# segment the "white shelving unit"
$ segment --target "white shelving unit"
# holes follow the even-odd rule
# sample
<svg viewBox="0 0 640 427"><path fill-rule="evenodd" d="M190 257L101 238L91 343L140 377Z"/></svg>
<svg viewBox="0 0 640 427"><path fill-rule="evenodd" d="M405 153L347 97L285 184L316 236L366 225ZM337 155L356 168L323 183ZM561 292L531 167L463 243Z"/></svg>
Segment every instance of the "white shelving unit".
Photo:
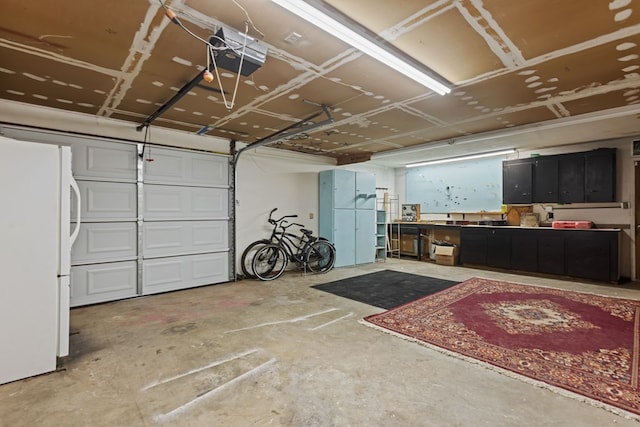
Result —
<svg viewBox="0 0 640 427"><path fill-rule="evenodd" d="M400 209L399 198L395 195L391 195L382 188L377 188L377 190L383 191L382 196L377 198L377 212L384 212L384 224L386 255L385 257L395 257L400 258L400 224L396 221L400 219Z"/></svg>
<svg viewBox="0 0 640 427"><path fill-rule="evenodd" d="M386 261L387 255L387 225L386 210L376 210L376 251L375 253L376 261L380 262L382 261Z"/></svg>

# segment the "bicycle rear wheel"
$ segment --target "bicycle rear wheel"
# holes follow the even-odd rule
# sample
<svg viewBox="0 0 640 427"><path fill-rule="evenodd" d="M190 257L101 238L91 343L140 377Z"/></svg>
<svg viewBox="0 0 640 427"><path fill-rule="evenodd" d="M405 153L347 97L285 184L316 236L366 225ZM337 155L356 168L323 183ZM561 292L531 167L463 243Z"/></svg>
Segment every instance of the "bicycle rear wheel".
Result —
<svg viewBox="0 0 640 427"><path fill-rule="evenodd" d="M307 268L314 273L323 273L332 269L335 263L336 252L334 247L330 242L323 240L318 240L311 244L305 256L305 263Z"/></svg>
<svg viewBox="0 0 640 427"><path fill-rule="evenodd" d="M273 244L269 244L258 249L253 258L252 267L255 276L261 280L266 281L273 280L279 277L284 271L288 262L288 258L286 253L280 246Z"/></svg>
<svg viewBox="0 0 640 427"><path fill-rule="evenodd" d="M248 245L242 254L241 259L241 268L243 273L245 277L251 279L255 279L256 277L255 272L254 274L252 263L253 263L253 259L258 250L264 246L272 242L269 240L264 239L262 240L255 241Z"/></svg>

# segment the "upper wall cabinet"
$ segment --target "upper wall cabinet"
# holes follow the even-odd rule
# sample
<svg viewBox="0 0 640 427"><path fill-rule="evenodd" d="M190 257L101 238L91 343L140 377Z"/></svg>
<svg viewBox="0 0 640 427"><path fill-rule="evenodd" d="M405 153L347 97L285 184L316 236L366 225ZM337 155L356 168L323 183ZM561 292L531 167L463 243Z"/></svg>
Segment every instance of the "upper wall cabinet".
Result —
<svg viewBox="0 0 640 427"><path fill-rule="evenodd" d="M595 151L588 153L585 157L585 202L607 202L616 201L616 160L615 149L604 149Z"/></svg>
<svg viewBox="0 0 640 427"><path fill-rule="evenodd" d="M607 148L584 152L520 159L503 162L503 204L552 203L614 202L616 202L616 149Z"/></svg>
<svg viewBox="0 0 640 427"><path fill-rule="evenodd" d="M519 204L523 204L532 203L533 164L530 158L520 160L507 161L503 162L503 199L504 203Z"/></svg>
<svg viewBox="0 0 640 427"><path fill-rule="evenodd" d="M557 202L562 203L579 203L585 201L584 192L585 194L585 170L584 166L585 162L584 155L569 155L563 156L558 159L558 198Z"/></svg>
<svg viewBox="0 0 640 427"><path fill-rule="evenodd" d="M535 171L533 186L533 200L542 203L550 203L558 201L558 159L556 156L534 157L533 164Z"/></svg>

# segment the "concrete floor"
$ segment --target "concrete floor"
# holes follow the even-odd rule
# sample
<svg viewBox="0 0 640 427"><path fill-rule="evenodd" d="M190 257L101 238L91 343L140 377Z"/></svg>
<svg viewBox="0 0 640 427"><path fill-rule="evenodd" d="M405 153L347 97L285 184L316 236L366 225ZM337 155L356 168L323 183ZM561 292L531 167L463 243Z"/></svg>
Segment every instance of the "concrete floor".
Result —
<svg viewBox="0 0 640 427"><path fill-rule="evenodd" d="M313 285L384 269L390 269L461 281L474 276L551 286L629 298L640 298L638 286L607 286L531 277L397 259L359 267L336 269L324 275L304 276L294 271L273 282L242 281L75 309L71 313L71 353L56 372L0 386L0 426L143 426L166 425L189 426L379 426L638 426L637 422L605 410L501 374L359 324L360 318L384 310L309 288Z"/></svg>

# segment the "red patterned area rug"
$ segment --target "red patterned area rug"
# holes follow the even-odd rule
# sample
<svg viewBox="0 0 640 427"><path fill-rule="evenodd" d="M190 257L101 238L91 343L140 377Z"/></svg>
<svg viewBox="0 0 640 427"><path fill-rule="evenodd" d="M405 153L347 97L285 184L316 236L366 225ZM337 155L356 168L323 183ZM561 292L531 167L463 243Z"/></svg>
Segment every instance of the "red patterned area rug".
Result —
<svg viewBox="0 0 640 427"><path fill-rule="evenodd" d="M639 362L640 301L606 297L583 293L476 278L472 278L450 288L382 313L366 317L364 323L438 349L467 360L482 362L503 372L552 389L593 404L601 406L619 414L638 419L640 414Z"/></svg>

